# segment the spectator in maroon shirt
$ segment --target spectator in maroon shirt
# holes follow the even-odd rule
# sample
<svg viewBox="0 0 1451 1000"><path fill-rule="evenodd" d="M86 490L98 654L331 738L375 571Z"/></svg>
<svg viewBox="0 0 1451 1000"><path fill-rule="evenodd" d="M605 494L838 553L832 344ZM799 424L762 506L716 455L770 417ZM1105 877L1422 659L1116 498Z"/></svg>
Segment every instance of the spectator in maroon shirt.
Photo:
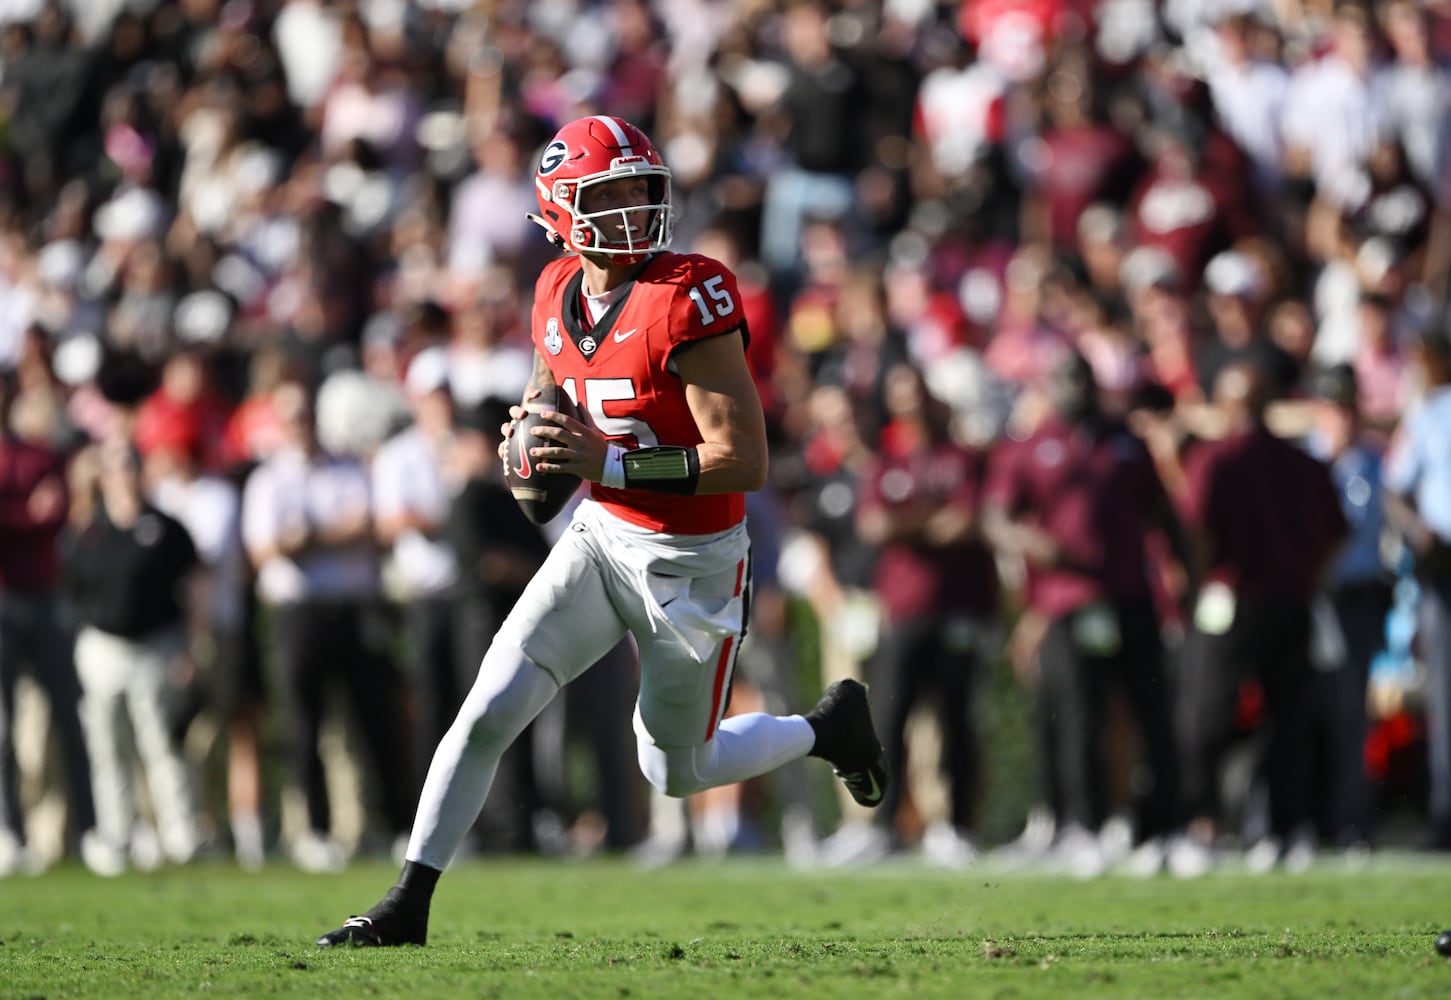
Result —
<svg viewBox="0 0 1451 1000"><path fill-rule="evenodd" d="M868 668L885 722L882 738L888 758L899 771L908 753L906 734L910 713L922 703L935 705L942 735L941 771L948 784L950 816L929 826L923 845L930 859L952 868L969 862L976 852L971 840L979 767L972 697L983 638L996 615L998 584L993 558L979 535L978 503L985 472L984 456L955 442L950 435L948 408L928 393L921 373L908 362L893 364L884 378L884 398L890 418L879 438L878 455L864 472L855 522L860 539L878 550L873 582L883 618L877 651ZM877 853L893 844L903 782L891 784L880 808L873 815L874 835L862 839L863 850ZM837 856L828 843L828 861L863 860L863 856ZM832 840L851 844L851 836Z"/></svg>
<svg viewBox="0 0 1451 1000"><path fill-rule="evenodd" d="M1271 733L1265 753L1272 839L1265 842L1279 854L1267 859L1294 865L1307 858L1303 827L1309 815L1307 708L1309 693L1310 604L1348 527L1326 465L1266 429L1263 414L1269 395L1267 376L1254 364L1240 360L1224 368L1215 384L1215 399L1227 420L1228 436L1193 448L1186 459L1183 502L1186 521L1197 534L1206 583L1197 607L1182 666L1178 725L1184 769L1185 812L1191 819L1188 833L1171 857L1171 869L1185 877L1203 873L1212 859L1208 852L1220 812L1217 794L1220 759L1232 735L1241 685L1252 677L1262 686Z"/></svg>
<svg viewBox="0 0 1451 1000"><path fill-rule="evenodd" d="M1085 51L1071 48L1045 76L1046 125L1042 132L1040 152L1032 167L1032 174L1024 201L1022 228L1025 242L1061 249L1072 249L1077 240L1077 221L1085 209L1099 200L1123 205L1143 167L1131 139L1099 117L1096 72L1091 56Z"/></svg>
<svg viewBox="0 0 1451 1000"><path fill-rule="evenodd" d="M1186 588L1192 591L1194 575L1186 540L1147 449L1141 441L1102 413L1091 367L1081 355L1068 352L1049 376L1048 391L1054 412L1025 442L1008 444L994 460L984 500L984 528L1001 555L1026 562L1026 607L1048 624L1039 649L1039 734L1047 797L1061 826L1060 847L1073 872L1083 877L1102 873L1108 861L1094 836L1109 809L1102 752L1107 698L1117 688L1126 697L1140 732L1151 782L1136 806L1137 834L1147 847L1140 857L1155 871L1162 854L1160 839L1175 825L1176 762L1158 616L1154 604L1147 539L1153 531L1163 531L1182 567Z"/></svg>
<svg viewBox="0 0 1451 1000"><path fill-rule="evenodd" d="M95 825L88 756L78 714L80 691L72 658L72 639L59 599L59 539L67 521L68 505L64 459L44 443L23 440L12 432L9 417L12 382L0 371L0 877L27 864L23 820L20 809L13 730L15 688L22 669L27 669L49 699L53 723L59 731L69 785L72 834L79 834Z"/></svg>
<svg viewBox="0 0 1451 1000"><path fill-rule="evenodd" d="M1163 249L1183 275L1200 275L1213 254L1235 240L1255 234L1254 219L1248 208L1250 202L1248 176L1241 156L1223 132L1213 129L1191 111L1176 109L1165 114L1146 131L1150 167L1132 196L1127 212L1129 242L1136 246L1153 246Z"/></svg>

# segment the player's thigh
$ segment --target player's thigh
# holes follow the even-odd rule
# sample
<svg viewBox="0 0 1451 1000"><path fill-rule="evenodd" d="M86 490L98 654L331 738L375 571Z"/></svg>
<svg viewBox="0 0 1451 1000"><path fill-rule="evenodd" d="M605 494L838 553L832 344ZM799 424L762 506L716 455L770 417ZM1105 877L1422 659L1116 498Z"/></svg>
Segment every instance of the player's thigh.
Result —
<svg viewBox="0 0 1451 1000"><path fill-rule="evenodd" d="M609 597L596 554L584 533L568 532L557 543L502 624L497 639L514 643L535 663L550 673L562 685L570 682L614 647L627 630Z"/></svg>
<svg viewBox="0 0 1451 1000"><path fill-rule="evenodd" d="M689 603L696 609L719 609L717 614L695 621L672 618L671 628L658 622L633 628L639 647L641 672L638 717L651 741L662 747L686 747L706 742L724 709L744 625L744 603L733 600L741 595L741 570L734 565L720 571L670 585L685 588Z"/></svg>

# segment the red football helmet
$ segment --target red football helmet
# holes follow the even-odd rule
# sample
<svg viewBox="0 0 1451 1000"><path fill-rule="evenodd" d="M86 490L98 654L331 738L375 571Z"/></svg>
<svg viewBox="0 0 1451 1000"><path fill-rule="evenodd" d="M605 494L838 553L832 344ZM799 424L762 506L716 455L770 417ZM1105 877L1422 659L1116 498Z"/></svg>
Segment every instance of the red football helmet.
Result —
<svg viewBox="0 0 1451 1000"><path fill-rule="evenodd" d="M616 116L588 116L563 126L544 150L536 173L536 190L541 216L531 218L545 228L559 248L581 253L608 256L621 263L631 263L668 246L671 236L670 172L655 146L641 130ZM581 207L586 190L601 183L642 176L649 181L648 203L587 212Z"/></svg>

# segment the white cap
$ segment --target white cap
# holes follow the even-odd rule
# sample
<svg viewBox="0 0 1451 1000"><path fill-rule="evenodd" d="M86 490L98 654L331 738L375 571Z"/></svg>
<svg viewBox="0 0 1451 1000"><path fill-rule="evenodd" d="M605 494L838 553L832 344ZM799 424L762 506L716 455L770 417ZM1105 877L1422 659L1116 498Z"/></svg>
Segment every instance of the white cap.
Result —
<svg viewBox="0 0 1451 1000"><path fill-rule="evenodd" d="M384 310L372 314L365 322L361 337L363 349L384 346L396 346L400 341L405 328L403 322L393 310Z"/></svg>
<svg viewBox="0 0 1451 1000"><path fill-rule="evenodd" d="M173 319L178 337L186 343L209 343L217 341L226 333L232 317L232 306L226 296L216 290L204 289L189 293L179 301L174 311Z"/></svg>
<svg viewBox="0 0 1451 1000"><path fill-rule="evenodd" d="M410 362L405 379L405 386L410 396L419 397L448 387L448 359L446 350L441 347L429 347L419 352Z"/></svg>
<svg viewBox="0 0 1451 1000"><path fill-rule="evenodd" d="M81 332L68 337L55 346L52 357L52 367L56 376L64 384L72 387L80 385L95 377L101 366L103 352L100 340L91 332Z"/></svg>
<svg viewBox="0 0 1451 1000"><path fill-rule="evenodd" d="M1264 290L1265 285L1264 276L1258 264L1248 256L1240 252L1231 250L1221 252L1208 262L1203 275L1205 286L1214 294L1229 296L1258 297Z"/></svg>
<svg viewBox="0 0 1451 1000"><path fill-rule="evenodd" d="M85 253L77 240L63 239L48 243L38 254L36 260L38 274L42 281L53 288L68 291L75 287L86 266Z"/></svg>
<svg viewBox="0 0 1451 1000"><path fill-rule="evenodd" d="M1077 235L1079 239L1089 242L1115 242L1121 237L1124 227L1122 212L1114 206L1107 203L1097 202L1088 206L1079 217L1077 227Z"/></svg>
<svg viewBox="0 0 1451 1000"><path fill-rule="evenodd" d="M94 227L96 234L106 240L136 241L159 236L164 222L165 212L160 195L150 189L135 187L123 192L99 208L95 214Z"/></svg>
<svg viewBox="0 0 1451 1000"><path fill-rule="evenodd" d="M1132 293L1163 284L1178 284L1182 276L1178 264L1168 252L1157 246L1146 245L1137 247L1128 253L1120 264L1119 279L1125 290Z"/></svg>

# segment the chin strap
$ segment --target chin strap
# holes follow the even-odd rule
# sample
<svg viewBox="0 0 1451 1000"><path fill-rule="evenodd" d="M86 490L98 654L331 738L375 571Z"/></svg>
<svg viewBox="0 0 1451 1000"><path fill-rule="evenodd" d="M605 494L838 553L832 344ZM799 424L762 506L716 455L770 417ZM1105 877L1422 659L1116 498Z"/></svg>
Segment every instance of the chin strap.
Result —
<svg viewBox="0 0 1451 1000"><path fill-rule="evenodd" d="M554 230L552 226L541 217L532 213L525 213L527 219L544 229L548 239L556 248L562 250L567 249L564 239Z"/></svg>

